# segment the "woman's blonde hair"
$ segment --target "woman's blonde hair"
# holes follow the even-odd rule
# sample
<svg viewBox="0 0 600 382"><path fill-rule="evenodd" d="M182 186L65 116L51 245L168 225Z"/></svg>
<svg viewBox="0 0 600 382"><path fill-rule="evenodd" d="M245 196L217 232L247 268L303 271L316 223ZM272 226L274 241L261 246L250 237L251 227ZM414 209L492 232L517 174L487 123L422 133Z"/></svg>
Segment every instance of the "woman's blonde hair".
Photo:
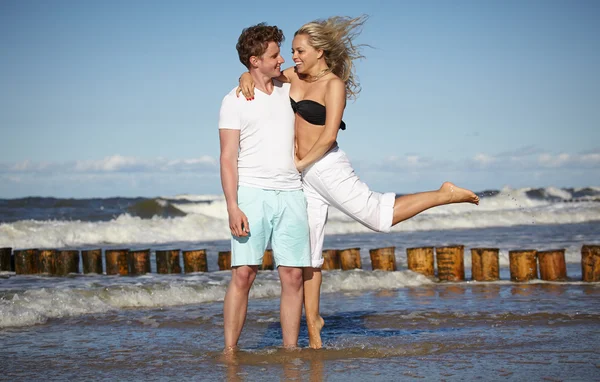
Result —
<svg viewBox="0 0 600 382"><path fill-rule="evenodd" d="M355 44L354 39L360 34L363 25L369 17L366 14L356 18L345 17L339 16L331 17L325 20L318 20L305 24L296 32L294 36L301 35L307 35L309 39L309 44L314 48L318 50L323 50L326 63L333 73L345 82L346 86L346 97L349 99L356 98L361 89L355 73L355 68L353 64L353 60L365 57L359 51L365 44Z"/></svg>

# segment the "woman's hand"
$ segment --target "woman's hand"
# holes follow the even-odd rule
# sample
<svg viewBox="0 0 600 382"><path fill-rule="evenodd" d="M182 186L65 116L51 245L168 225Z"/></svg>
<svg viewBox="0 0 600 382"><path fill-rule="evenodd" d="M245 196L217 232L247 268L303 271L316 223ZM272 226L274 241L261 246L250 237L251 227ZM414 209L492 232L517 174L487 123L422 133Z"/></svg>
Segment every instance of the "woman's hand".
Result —
<svg viewBox="0 0 600 382"><path fill-rule="evenodd" d="M302 162L303 161L296 156L294 156L294 159L295 165L297 169L300 173L304 171L306 167Z"/></svg>
<svg viewBox="0 0 600 382"><path fill-rule="evenodd" d="M252 77L249 72L245 72L240 76L239 81L239 85L236 91L236 95L238 98L241 91L247 100L254 100L254 91L255 85Z"/></svg>

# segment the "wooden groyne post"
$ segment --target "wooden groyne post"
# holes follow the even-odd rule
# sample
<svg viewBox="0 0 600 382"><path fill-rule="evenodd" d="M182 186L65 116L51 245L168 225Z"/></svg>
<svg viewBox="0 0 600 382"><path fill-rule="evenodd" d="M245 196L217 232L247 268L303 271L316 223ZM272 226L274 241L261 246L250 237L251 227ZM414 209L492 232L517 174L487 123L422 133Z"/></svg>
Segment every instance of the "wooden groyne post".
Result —
<svg viewBox="0 0 600 382"><path fill-rule="evenodd" d="M442 281L465 281L464 260L464 245L451 245L453 246L440 247L436 247L436 256L438 272L438 278Z"/></svg>
<svg viewBox="0 0 600 382"><path fill-rule="evenodd" d="M499 280L499 248L471 248L472 266L472 279L476 281L494 281Z"/></svg>
<svg viewBox="0 0 600 382"><path fill-rule="evenodd" d="M143 275L151 272L150 249L144 249L140 250L130 250L128 253L127 258L129 274L133 276L138 275Z"/></svg>
<svg viewBox="0 0 600 382"><path fill-rule="evenodd" d="M386 247L384 248L370 249L370 255L372 267L373 270L396 271L395 247Z"/></svg>
<svg viewBox="0 0 600 382"><path fill-rule="evenodd" d="M341 268L342 270L361 269L362 265L360 255L360 248L352 248L340 250L340 256Z"/></svg>
<svg viewBox="0 0 600 382"><path fill-rule="evenodd" d="M219 270L231 270L231 251L222 251L218 253L218 264Z"/></svg>
<svg viewBox="0 0 600 382"><path fill-rule="evenodd" d="M327 249L322 251L322 254L324 261L321 268L323 270L332 270L341 269L341 262L340 258L339 251L335 249Z"/></svg>
<svg viewBox="0 0 600 382"><path fill-rule="evenodd" d="M536 279L538 279L537 262L537 250L510 250L509 255L510 269L511 281L521 282Z"/></svg>
<svg viewBox="0 0 600 382"><path fill-rule="evenodd" d="M264 253L262 263L260 267L258 268L261 270L274 270L274 259L273 250L271 249L266 249Z"/></svg>
<svg viewBox="0 0 600 382"><path fill-rule="evenodd" d="M103 274L102 257L102 249L92 249L90 250L83 250L81 251L83 274Z"/></svg>
<svg viewBox="0 0 600 382"><path fill-rule="evenodd" d="M110 249L105 251L106 275L128 275L129 272L127 256L129 252L129 249Z"/></svg>
<svg viewBox="0 0 600 382"><path fill-rule="evenodd" d="M540 279L547 281L567 281L567 275L565 257L565 249L557 249L555 250L539 251L537 252L539 267Z"/></svg>
<svg viewBox="0 0 600 382"><path fill-rule="evenodd" d="M156 268L158 274L181 274L180 255L180 249L172 249L170 250L159 250L155 251Z"/></svg>
<svg viewBox="0 0 600 382"><path fill-rule="evenodd" d="M57 251L53 249L43 249L39 251L38 260L38 273L46 275L56 275L55 267L56 261Z"/></svg>
<svg viewBox="0 0 600 382"><path fill-rule="evenodd" d="M61 250L56 252L55 265L55 275L60 276L65 276L71 273L79 273L80 255L79 250Z"/></svg>
<svg viewBox="0 0 600 382"><path fill-rule="evenodd" d="M207 272L208 270L207 257L205 249L195 250L183 251L184 269L184 273Z"/></svg>
<svg viewBox="0 0 600 382"><path fill-rule="evenodd" d="M0 271L3 271L8 272L13 271L11 264L12 248L8 247L4 247L6 248L0 248Z"/></svg>
<svg viewBox="0 0 600 382"><path fill-rule="evenodd" d="M435 276L434 267L434 247L419 247L415 248L406 248L407 258L407 265L408 269L414 272L420 273L426 276L431 277Z"/></svg>
<svg viewBox="0 0 600 382"><path fill-rule="evenodd" d="M600 282L600 245L583 245L581 250L582 260L581 258L582 272L582 280L586 282Z"/></svg>
<svg viewBox="0 0 600 382"><path fill-rule="evenodd" d="M18 250L14 251L15 272L17 275L38 274L39 253L38 249L25 249L23 250Z"/></svg>

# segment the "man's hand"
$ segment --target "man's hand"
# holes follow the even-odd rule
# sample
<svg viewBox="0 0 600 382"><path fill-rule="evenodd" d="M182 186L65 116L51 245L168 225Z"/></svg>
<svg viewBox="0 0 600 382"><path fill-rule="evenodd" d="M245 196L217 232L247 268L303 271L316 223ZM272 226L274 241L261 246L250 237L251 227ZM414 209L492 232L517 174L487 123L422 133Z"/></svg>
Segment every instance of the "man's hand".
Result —
<svg viewBox="0 0 600 382"><path fill-rule="evenodd" d="M241 210L238 206L234 206L236 207L228 208L229 222L231 232L234 236L241 237L247 237L250 231L248 220L245 214Z"/></svg>

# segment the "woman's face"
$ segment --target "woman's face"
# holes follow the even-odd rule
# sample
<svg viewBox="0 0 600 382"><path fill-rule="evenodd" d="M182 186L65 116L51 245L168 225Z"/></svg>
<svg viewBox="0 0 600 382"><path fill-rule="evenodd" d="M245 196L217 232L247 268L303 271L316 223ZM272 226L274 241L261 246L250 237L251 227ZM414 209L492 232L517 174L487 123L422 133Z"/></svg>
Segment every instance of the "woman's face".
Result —
<svg viewBox="0 0 600 382"><path fill-rule="evenodd" d="M322 51L314 49L309 43L309 37L305 34L299 34L294 37L292 44L292 57L298 73L306 73L317 63L320 56L322 56Z"/></svg>

